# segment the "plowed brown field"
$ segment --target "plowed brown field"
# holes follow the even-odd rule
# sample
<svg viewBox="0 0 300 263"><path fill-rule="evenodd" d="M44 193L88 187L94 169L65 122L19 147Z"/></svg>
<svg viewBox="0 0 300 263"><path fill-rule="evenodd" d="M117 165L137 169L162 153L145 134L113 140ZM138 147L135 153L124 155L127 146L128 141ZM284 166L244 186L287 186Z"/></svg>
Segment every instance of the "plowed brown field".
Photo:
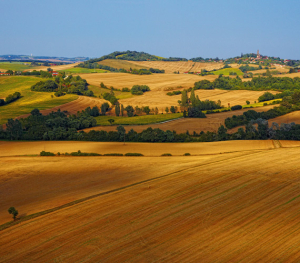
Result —
<svg viewBox="0 0 300 263"><path fill-rule="evenodd" d="M299 214L300 204L299 191L300 177L299 148L280 148L269 150L256 150L216 155L156 158L152 157L75 157L1 157L0 161L5 170L0 170L1 178L1 219L10 220L8 213L5 217L3 211L12 205L19 209L20 215L63 204L89 195L100 194L72 205L18 224L0 232L0 262L191 262L298 262L300 258L299 244L300 240L300 219Z"/></svg>
<svg viewBox="0 0 300 263"><path fill-rule="evenodd" d="M132 129L138 132L141 132L149 127L153 128L158 128L165 131L169 130L173 131L174 130L178 133L184 133L188 131L192 134L194 131L198 133L202 131L206 132L208 131L212 132L216 132L221 125L224 125L225 119L234 115L240 115L250 109L242 109L244 110L226 112L214 114L206 114L207 118L183 118L159 124L139 125L123 125L127 132ZM86 129L84 131L95 130L116 131L116 126L98 126ZM266 111L274 107L274 105L271 105L263 107L255 108L256 112Z"/></svg>

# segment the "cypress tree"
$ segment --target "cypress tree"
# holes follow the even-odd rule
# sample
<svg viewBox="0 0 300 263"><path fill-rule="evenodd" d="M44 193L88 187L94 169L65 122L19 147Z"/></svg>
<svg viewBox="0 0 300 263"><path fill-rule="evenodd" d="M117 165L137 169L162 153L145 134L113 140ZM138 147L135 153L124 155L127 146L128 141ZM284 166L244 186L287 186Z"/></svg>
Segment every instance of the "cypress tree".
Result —
<svg viewBox="0 0 300 263"><path fill-rule="evenodd" d="M120 114L120 105L118 102L115 106L115 110L116 116L119 116Z"/></svg>
<svg viewBox="0 0 300 263"><path fill-rule="evenodd" d="M182 92L181 99L182 106L185 107L188 105L188 99L187 90L183 90Z"/></svg>
<svg viewBox="0 0 300 263"><path fill-rule="evenodd" d="M124 108L122 104L121 105L121 115L124 116Z"/></svg>

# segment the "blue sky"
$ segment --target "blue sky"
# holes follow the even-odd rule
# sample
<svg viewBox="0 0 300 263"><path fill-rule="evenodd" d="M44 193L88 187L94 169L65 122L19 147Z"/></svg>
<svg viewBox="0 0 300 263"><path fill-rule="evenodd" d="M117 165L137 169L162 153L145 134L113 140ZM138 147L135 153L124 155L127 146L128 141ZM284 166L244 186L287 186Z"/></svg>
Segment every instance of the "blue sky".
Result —
<svg viewBox="0 0 300 263"><path fill-rule="evenodd" d="M172 56L190 58L200 56L226 58L246 53L255 52L259 49L261 54L285 58L300 59L299 47L300 41L300 27L299 20L300 0L294 0L203 0L191 1L168 0L57 0L46 1L42 0L0 0L1 11L0 20L0 54L25 54L72 57L78 56L99 57L114 51L135 50L165 57Z"/></svg>

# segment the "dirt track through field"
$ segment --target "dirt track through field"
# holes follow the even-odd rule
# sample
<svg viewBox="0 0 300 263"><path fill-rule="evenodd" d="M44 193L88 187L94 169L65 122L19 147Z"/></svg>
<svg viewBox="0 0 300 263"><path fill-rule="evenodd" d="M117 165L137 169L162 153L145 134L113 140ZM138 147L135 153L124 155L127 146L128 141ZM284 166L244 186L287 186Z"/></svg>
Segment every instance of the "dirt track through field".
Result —
<svg viewBox="0 0 300 263"><path fill-rule="evenodd" d="M140 174L134 180L141 180L144 172L146 177L155 173L159 178L150 182L141 183L113 193L97 197L76 205L25 222L1 231L0 250L0 262L35 261L44 262L51 261L74 262L147 262L155 260L161 262L298 262L300 257L298 246L300 241L299 218L300 201L299 194L299 148L288 149L280 148L269 151L257 151L200 157L167 157L153 166L153 159L145 157L133 159L135 169L147 168L141 173L137 170L131 171L133 175ZM116 162L116 175L120 178L124 172L128 175L134 166L122 167L129 159ZM115 165L111 162L104 166L98 178L94 178L94 184L107 176ZM57 169L61 165L58 156L53 159L57 164ZM9 157L8 162L13 162L15 158ZM65 183L63 187L72 187ZM290 158L282 158L283 155Z"/></svg>

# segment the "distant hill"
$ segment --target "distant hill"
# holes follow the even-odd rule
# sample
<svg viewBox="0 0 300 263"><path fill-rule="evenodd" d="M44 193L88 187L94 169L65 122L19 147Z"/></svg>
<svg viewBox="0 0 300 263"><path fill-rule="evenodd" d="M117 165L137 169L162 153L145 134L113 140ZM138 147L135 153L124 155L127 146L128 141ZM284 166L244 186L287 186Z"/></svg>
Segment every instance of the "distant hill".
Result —
<svg viewBox="0 0 300 263"><path fill-rule="evenodd" d="M129 51L125 51L119 52L121 51L116 51L107 55L101 56L103 57L88 60L86 63L90 63L99 62L108 59L117 59L121 60L138 61L187 61L187 59L185 58L180 58L174 57L166 58L153 55L143 52L131 51L127 50Z"/></svg>
<svg viewBox="0 0 300 263"><path fill-rule="evenodd" d="M39 61L58 62L66 62L73 63L78 62L85 61L89 59L89 57L76 57L72 58L62 57L41 56L37 56L21 55L0 55L0 61L21 61L26 62Z"/></svg>

